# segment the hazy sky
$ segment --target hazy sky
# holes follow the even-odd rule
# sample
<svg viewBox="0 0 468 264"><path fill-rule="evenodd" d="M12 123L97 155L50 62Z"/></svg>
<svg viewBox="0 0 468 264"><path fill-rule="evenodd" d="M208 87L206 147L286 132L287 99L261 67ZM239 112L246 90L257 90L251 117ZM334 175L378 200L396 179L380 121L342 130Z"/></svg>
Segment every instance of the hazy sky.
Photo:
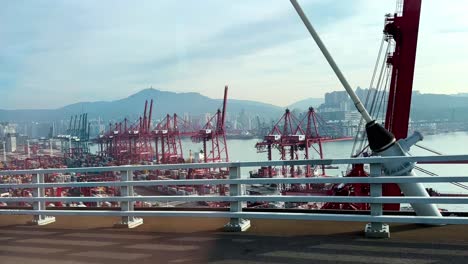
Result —
<svg viewBox="0 0 468 264"><path fill-rule="evenodd" d="M1 0L0 5L0 109L37 108L54 108L75 102L120 99L147 87L178 92L195 91L214 98L222 98L224 84L230 84L230 98L257 100L283 106L308 97L322 97L325 92L342 89L339 83L289 2L285 0L235 0L166 1L64 0ZM301 4L352 86L368 86L382 35L384 13L394 13L396 0L301 0ZM435 1L423 0L414 89L429 93L447 93L468 92L468 79L466 75L468 67L468 22L466 18L467 0Z"/></svg>

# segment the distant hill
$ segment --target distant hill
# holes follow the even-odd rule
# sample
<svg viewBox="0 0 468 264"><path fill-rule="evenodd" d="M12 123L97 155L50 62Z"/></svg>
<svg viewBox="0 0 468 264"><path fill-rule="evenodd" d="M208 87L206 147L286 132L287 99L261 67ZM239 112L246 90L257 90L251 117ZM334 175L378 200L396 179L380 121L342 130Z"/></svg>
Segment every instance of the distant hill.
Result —
<svg viewBox="0 0 468 264"><path fill-rule="evenodd" d="M180 115L187 113L193 115L197 115L207 113L214 113L217 109L222 107L222 99L213 99L197 93L178 93L165 91L149 88L141 91L126 98L114 101L81 102L65 106L57 109L39 110L0 110L0 121L40 121L63 120L68 119L71 115L83 112L87 112L90 119L100 117L106 120L120 120L127 116L131 121L143 113L145 100L154 100L153 113L154 119L158 119L166 115L176 113ZM269 118L277 117L282 111L281 107L254 101L228 99L228 103L227 110L228 114L237 114L243 110L247 113L257 114Z"/></svg>
<svg viewBox="0 0 468 264"><path fill-rule="evenodd" d="M294 103L288 106L288 108L293 109L306 110L310 107L314 107L317 108L322 104L324 103L324 98L307 98L302 100L301 100Z"/></svg>
<svg viewBox="0 0 468 264"><path fill-rule="evenodd" d="M436 94L420 94L414 93L412 99L411 118L414 120L441 120L446 119L450 121L468 121L468 100L468 96Z"/></svg>
<svg viewBox="0 0 468 264"><path fill-rule="evenodd" d="M4 110L0 109L0 122L4 122L4 121L8 122L29 121L48 121L53 120L66 119L64 118L59 118L65 115L70 116L70 114L61 112L57 110L44 109L28 110Z"/></svg>
<svg viewBox="0 0 468 264"><path fill-rule="evenodd" d="M177 93L149 88L141 91L126 98L114 101L81 102L65 106L57 109L27 110L0 110L0 122L5 121L11 122L68 120L71 115L87 112L90 119L100 117L105 120L121 120L126 117L134 121L143 112L145 100L154 99L153 119L158 119L166 115L176 113L180 115L187 113L191 115L200 115L206 113L214 113L217 109L222 107L222 99L213 99L197 93ZM437 94L422 94L413 92L411 119L416 120L439 120L468 121L468 96L464 94L449 95ZM242 111L253 116L259 116L267 120L277 120L282 114L285 108L256 101L228 99L227 114L236 115ZM287 106L292 110L306 111L309 106L317 107L325 101L321 98L307 98Z"/></svg>

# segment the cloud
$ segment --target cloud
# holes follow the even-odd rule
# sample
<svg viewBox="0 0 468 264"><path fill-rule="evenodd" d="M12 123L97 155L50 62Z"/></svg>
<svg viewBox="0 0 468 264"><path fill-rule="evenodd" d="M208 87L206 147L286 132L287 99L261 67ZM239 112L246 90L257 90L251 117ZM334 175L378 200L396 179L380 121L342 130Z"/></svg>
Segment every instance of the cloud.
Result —
<svg viewBox="0 0 468 264"><path fill-rule="evenodd" d="M304 97L319 97L324 93L341 87L288 1L247 0L231 1L212 0L175 2L171 1L93 1L89 0L73 1L0 1L0 26L0 36L0 108L52 108L79 101L111 100L125 97L143 88L151 86L174 91L197 91L212 97L222 97L220 90L226 82L233 85L232 96L236 98L260 100L279 105L287 105ZM366 86L370 76L381 36L384 14L393 11L394 2L365 0L355 1L310 0L300 2L347 77L354 86ZM418 90L435 89L431 81L438 76L442 80L450 78L450 82L458 91L467 82L450 74L450 60L457 60L457 66L462 66L466 53L453 56L454 52L463 53L464 45L459 40L465 40L465 20L456 18L462 10L438 3L424 2L417 63L422 73L415 78ZM435 30L443 32L450 41L450 50L444 49L442 40L432 33L429 20L435 14L445 17L438 20ZM438 55L435 59L448 73L447 77L428 74L428 68L436 50ZM426 76L422 82L418 76ZM457 28L457 32L446 31Z"/></svg>

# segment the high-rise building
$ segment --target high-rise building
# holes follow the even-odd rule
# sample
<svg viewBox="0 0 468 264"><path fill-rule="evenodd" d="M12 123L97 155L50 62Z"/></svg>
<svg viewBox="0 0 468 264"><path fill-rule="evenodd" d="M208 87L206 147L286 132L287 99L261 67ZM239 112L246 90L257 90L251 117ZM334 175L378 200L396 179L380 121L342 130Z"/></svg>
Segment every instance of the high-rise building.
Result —
<svg viewBox="0 0 468 264"><path fill-rule="evenodd" d="M7 123L3 123L1 124L0 125L0 138L2 138L6 137L7 134L12 133L16 133L16 130L17 124Z"/></svg>
<svg viewBox="0 0 468 264"><path fill-rule="evenodd" d="M17 144L17 148L18 146L22 146L26 145L28 140L29 140L29 137L26 135L21 134L17 134L16 142Z"/></svg>
<svg viewBox="0 0 468 264"><path fill-rule="evenodd" d="M52 125L49 123L39 123L35 122L31 124L31 138L48 138L50 134Z"/></svg>
<svg viewBox="0 0 468 264"><path fill-rule="evenodd" d="M183 117L184 121L186 122L190 122L190 120L191 122L190 117L188 112L184 112Z"/></svg>
<svg viewBox="0 0 468 264"><path fill-rule="evenodd" d="M339 108L341 103L341 102L349 100L348 99L348 94L345 92L347 91L333 91L335 92L327 93L325 95L325 104L327 107L334 108Z"/></svg>
<svg viewBox="0 0 468 264"><path fill-rule="evenodd" d="M16 139L16 134L14 133L8 133L5 138L6 142L6 151L9 152L15 152L17 148Z"/></svg>

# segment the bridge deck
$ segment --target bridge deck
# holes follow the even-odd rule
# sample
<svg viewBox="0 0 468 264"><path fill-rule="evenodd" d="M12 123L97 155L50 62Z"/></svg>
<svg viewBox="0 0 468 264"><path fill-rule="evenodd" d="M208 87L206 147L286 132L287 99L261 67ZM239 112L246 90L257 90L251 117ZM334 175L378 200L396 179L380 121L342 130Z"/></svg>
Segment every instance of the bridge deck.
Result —
<svg viewBox="0 0 468 264"><path fill-rule="evenodd" d="M0 263L5 264L35 263L64 264L82 264L105 263L121 264L136 263L216 263L220 264L237 263L407 263L465 263L468 256L468 226L447 226L391 225L391 239L366 239L363 235L364 223L346 222L296 221L252 220L252 229L243 233L224 233L219 230L228 221L224 219L186 218L145 218L145 224L133 230L111 228L120 219L112 217L57 217L57 222L49 225L40 227L24 225L31 217L27 216L0 216Z"/></svg>

